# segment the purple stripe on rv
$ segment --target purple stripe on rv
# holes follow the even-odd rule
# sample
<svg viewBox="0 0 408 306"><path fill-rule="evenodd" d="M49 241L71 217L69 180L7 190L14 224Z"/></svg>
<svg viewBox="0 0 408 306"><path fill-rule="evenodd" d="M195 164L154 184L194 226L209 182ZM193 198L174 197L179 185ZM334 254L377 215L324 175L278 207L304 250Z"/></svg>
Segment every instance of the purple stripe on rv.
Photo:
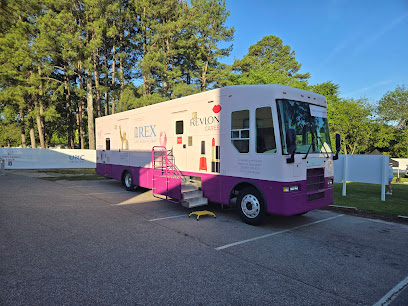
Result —
<svg viewBox="0 0 408 306"><path fill-rule="evenodd" d="M238 184L242 182L248 182L258 187L267 202L267 212L271 214L283 215L288 216L298 214L329 205L333 203L333 187L328 185L328 179L332 179L332 177L324 177L324 188L317 191L307 191L307 181L296 181L288 183L228 176L189 172L183 172L184 175L197 176L201 177L203 195L210 201L226 205L229 205L230 191ZM152 168L147 168L123 166L97 163L96 172L99 175L112 178L121 181L121 177L124 170L129 170L133 175L133 183L138 186L151 189L152 187ZM282 187L289 187L294 185L298 185L300 190L284 193Z"/></svg>

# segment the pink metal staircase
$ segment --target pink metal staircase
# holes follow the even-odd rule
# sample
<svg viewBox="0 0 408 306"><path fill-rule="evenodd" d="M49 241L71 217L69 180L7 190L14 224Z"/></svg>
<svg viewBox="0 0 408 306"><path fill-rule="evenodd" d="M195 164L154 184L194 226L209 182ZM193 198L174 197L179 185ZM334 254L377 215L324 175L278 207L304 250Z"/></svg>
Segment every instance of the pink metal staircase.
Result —
<svg viewBox="0 0 408 306"><path fill-rule="evenodd" d="M180 202L181 198L181 188L182 174L180 170L175 166L174 160L174 156L168 153L166 147L162 146L154 146L152 149L152 174L153 186L152 191L154 196L158 198L164 198L167 200L174 202Z"/></svg>
<svg viewBox="0 0 408 306"><path fill-rule="evenodd" d="M173 202L180 203L185 207L190 208L209 204L207 198L203 197L203 192L194 184L190 182L190 177L185 177L175 164L175 159L171 151L169 151L163 146L154 146L152 149L152 188L153 196Z"/></svg>

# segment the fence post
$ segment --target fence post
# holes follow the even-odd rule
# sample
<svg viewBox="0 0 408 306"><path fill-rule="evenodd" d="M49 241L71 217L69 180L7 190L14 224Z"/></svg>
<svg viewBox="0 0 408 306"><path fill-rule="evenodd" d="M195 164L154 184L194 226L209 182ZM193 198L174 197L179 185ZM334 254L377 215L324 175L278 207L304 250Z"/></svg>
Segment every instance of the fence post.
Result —
<svg viewBox="0 0 408 306"><path fill-rule="evenodd" d="M5 174L5 161L4 159L0 159L0 176L4 176Z"/></svg>
<svg viewBox="0 0 408 306"><path fill-rule="evenodd" d="M381 194L381 201L385 201L385 187L388 183L388 173L389 157L388 155L384 155L382 161L382 175Z"/></svg>
<svg viewBox="0 0 408 306"><path fill-rule="evenodd" d="M343 165L343 183L342 196L346 196L346 191L347 175L347 155L345 154L343 158L344 158Z"/></svg>

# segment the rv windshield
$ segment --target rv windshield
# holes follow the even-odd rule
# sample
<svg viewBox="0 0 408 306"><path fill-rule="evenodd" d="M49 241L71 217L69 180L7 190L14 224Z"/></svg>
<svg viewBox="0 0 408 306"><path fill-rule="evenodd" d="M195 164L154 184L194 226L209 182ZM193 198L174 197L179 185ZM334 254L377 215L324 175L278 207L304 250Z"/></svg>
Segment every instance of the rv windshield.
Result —
<svg viewBox="0 0 408 306"><path fill-rule="evenodd" d="M286 130L291 128L296 130L297 147L296 153L332 153L329 133L327 115L327 108L322 107L303 102L282 99L277 101L279 123L283 154L288 154L286 146Z"/></svg>

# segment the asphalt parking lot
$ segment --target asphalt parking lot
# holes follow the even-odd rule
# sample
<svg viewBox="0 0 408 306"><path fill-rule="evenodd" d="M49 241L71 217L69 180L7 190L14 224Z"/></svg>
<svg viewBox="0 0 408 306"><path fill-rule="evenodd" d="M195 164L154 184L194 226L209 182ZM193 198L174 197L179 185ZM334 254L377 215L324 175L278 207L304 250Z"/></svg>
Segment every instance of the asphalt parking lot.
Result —
<svg viewBox="0 0 408 306"><path fill-rule="evenodd" d="M325 210L316 210L302 216L292 217L269 216L263 226L255 227L244 224L233 210L223 210L215 204L207 208L218 217L202 216L198 222L195 217L188 217L190 211L179 205L155 198L146 189L128 193L118 182L112 180L94 181L60 181L52 182L8 172L0 178L0 305L7 305L114 305L375 305L408 305L408 225L345 215Z"/></svg>

